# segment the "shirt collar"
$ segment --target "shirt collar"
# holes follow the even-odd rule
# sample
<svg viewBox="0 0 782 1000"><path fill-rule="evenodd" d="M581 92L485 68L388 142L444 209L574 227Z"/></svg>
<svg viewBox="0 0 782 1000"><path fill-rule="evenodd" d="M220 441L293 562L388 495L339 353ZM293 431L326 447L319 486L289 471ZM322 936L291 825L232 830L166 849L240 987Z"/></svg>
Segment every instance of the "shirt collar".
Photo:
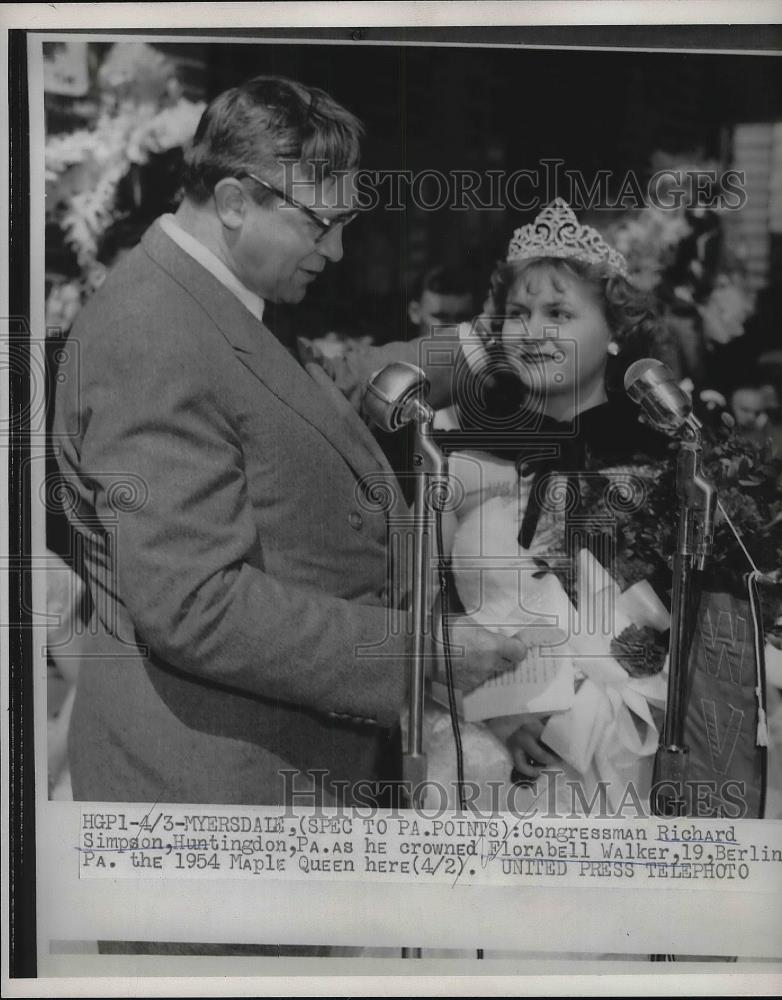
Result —
<svg viewBox="0 0 782 1000"><path fill-rule="evenodd" d="M263 321L265 302L262 298L242 284L230 270L214 253L188 233L178 224L173 214L164 214L159 221L162 229L178 246L192 257L237 297L240 301L259 322Z"/></svg>

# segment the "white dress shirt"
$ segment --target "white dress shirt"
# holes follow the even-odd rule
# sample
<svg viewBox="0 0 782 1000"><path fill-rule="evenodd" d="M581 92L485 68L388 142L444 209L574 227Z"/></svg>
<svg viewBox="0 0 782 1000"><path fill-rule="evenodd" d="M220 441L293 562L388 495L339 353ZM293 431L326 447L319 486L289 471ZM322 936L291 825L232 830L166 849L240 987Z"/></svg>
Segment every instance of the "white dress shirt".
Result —
<svg viewBox="0 0 782 1000"><path fill-rule="evenodd" d="M245 307L258 321L262 322L265 305L265 300L244 286L223 262L205 246L180 227L173 214L164 214L159 220L161 227L166 234L236 296Z"/></svg>

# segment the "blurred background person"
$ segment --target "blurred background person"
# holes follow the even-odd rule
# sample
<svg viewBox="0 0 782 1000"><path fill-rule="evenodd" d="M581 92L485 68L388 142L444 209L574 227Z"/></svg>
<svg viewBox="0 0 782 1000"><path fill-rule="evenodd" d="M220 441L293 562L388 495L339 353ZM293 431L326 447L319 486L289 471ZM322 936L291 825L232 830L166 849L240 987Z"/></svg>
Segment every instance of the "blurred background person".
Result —
<svg viewBox="0 0 782 1000"><path fill-rule="evenodd" d="M752 439L761 445L770 443L772 428L769 417L769 398L760 386L749 384L739 384L730 395L730 407L731 413L735 420L737 433Z"/></svg>
<svg viewBox="0 0 782 1000"><path fill-rule="evenodd" d="M425 337L435 335L438 329L456 325L471 318L475 311L476 300L475 287L475 277L466 267L459 265L451 267L439 265L416 277L412 283L407 310L413 337Z"/></svg>

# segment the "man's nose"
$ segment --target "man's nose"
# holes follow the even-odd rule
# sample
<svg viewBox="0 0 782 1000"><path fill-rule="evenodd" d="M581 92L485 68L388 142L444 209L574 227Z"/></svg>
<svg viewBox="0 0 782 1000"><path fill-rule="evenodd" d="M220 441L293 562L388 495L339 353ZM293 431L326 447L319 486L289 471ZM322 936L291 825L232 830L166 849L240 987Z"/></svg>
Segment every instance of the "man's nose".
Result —
<svg viewBox="0 0 782 1000"><path fill-rule="evenodd" d="M324 257L333 263L337 263L342 259L344 251L342 240L343 227L339 222L332 226L324 237L318 244L318 252Z"/></svg>

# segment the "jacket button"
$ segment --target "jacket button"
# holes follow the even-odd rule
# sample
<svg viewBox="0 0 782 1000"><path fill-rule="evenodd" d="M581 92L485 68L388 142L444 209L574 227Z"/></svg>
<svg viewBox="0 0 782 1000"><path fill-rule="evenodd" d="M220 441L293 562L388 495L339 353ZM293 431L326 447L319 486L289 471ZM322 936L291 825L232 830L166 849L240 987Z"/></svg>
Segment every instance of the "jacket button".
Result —
<svg viewBox="0 0 782 1000"><path fill-rule="evenodd" d="M354 530L359 531L363 525L363 519L360 513L356 511L351 511L348 517L349 524Z"/></svg>

